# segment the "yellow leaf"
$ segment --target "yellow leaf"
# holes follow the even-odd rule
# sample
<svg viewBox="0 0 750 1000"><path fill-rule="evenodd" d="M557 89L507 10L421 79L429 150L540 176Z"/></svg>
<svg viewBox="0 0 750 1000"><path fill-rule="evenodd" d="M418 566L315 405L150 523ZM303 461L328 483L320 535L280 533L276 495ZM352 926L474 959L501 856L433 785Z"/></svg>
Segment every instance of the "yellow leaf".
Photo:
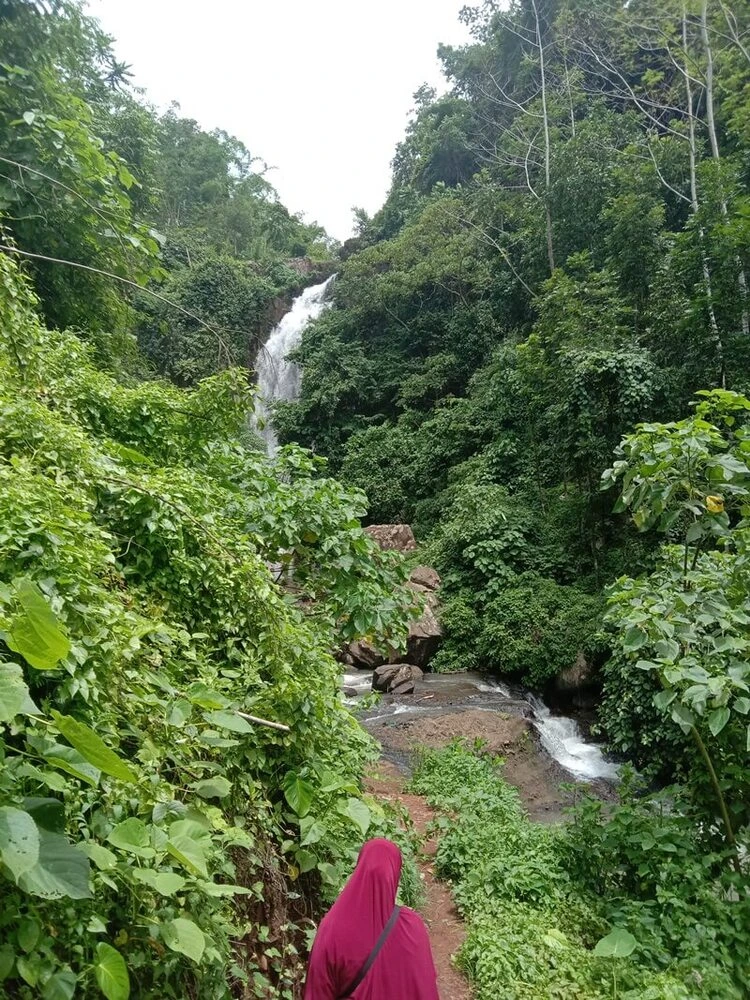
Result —
<svg viewBox="0 0 750 1000"><path fill-rule="evenodd" d="M716 514L720 514L724 512L724 499L720 496L710 495L706 497L706 506L709 513Z"/></svg>

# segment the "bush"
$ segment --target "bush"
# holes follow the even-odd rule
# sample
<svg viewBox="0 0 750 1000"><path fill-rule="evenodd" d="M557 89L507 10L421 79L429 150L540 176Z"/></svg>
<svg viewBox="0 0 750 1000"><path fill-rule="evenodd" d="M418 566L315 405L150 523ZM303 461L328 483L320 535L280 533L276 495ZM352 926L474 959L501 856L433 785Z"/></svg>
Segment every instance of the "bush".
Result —
<svg viewBox="0 0 750 1000"><path fill-rule="evenodd" d="M338 890L366 834L390 833L393 825L381 806L362 794L360 776L374 745L343 706L338 691L339 667L327 653L335 636L404 629L406 596L396 558L380 552L360 526L364 497L320 475L320 463L293 447L272 463L242 445L251 398L243 372L227 371L190 392L156 383L124 387L92 365L90 349L74 336L45 330L34 314L35 301L8 258L0 254L0 881L2 885L0 980L12 997L88 995L126 1000L131 986L139 995L227 1000L236 985L253 996L284 996L298 978L304 935L300 918ZM294 559L296 601L275 586L267 564ZM257 717L288 727L282 731L253 723Z"/></svg>
<svg viewBox="0 0 750 1000"><path fill-rule="evenodd" d="M446 641L436 660L436 670L478 669L518 677L528 686L538 690L560 673L574 665L580 652L592 660L601 655L603 645L597 633L604 602L574 588L562 586L550 580L529 576L516 577L500 594L483 604L465 591L447 600L441 617L446 634Z"/></svg>
<svg viewBox="0 0 750 1000"><path fill-rule="evenodd" d="M667 816L650 805L625 804L607 818L600 803L587 802L578 811L572 826L551 827L531 822L521 809L516 791L504 782L498 761L458 745L422 754L412 784L438 810L437 826L442 832L436 857L437 873L451 882L458 906L468 923L468 934L457 960L472 979L477 1000L547 1000L558 997L599 1000L612 996L612 960L595 955L593 948L611 926L630 930L636 941L632 957L617 959L618 996L626 1000L740 1000L743 982L747 983L747 896L731 901L713 873L714 858L701 856L694 826L687 820Z"/></svg>

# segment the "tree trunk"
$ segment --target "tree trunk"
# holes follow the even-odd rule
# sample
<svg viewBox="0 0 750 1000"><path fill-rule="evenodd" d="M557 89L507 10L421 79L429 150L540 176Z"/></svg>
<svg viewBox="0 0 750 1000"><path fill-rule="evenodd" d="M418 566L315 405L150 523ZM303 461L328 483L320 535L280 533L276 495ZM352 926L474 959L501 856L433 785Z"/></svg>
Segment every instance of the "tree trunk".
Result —
<svg viewBox="0 0 750 1000"><path fill-rule="evenodd" d="M705 231L698 217L700 207L697 180L697 149L695 128L694 104L689 62L689 54L687 30L687 12L683 7L682 34L685 63L684 71L689 129L689 153L691 200L692 210L698 225L698 235L705 292L709 317L709 322L715 346L720 375L720 383L722 388L726 386L725 363L723 342L716 317L712 287L712 279L709 261L706 249Z"/></svg>
<svg viewBox="0 0 750 1000"><path fill-rule="evenodd" d="M716 166L722 216L726 222L729 218L729 212L721 175L721 158L715 120L714 95L714 64L713 53L708 30L708 0L703 0L701 12L701 35L706 61L706 103L707 123L712 153ZM750 312L748 308L748 286L746 272L738 255L735 259L738 269L738 285L742 311L742 330L745 337L750 336Z"/></svg>
<svg viewBox="0 0 750 1000"><path fill-rule="evenodd" d="M554 272L555 266L554 242L550 204L551 182L551 143L547 96L546 66L540 20L536 0L531 0L535 20L536 38L539 51L541 92L545 151L545 212L547 247L550 272Z"/></svg>

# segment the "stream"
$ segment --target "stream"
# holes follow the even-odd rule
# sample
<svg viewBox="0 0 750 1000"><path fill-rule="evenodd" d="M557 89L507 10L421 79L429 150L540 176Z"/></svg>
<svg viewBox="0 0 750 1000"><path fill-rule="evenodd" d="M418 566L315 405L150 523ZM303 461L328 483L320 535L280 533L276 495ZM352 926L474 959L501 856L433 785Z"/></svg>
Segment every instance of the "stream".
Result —
<svg viewBox="0 0 750 1000"><path fill-rule="evenodd" d="M438 718L464 711L476 710L525 718L537 733L540 748L576 781L587 782L600 780L611 784L618 781L618 766L608 759L599 745L586 739L577 721L570 717L554 713L540 698L521 688L477 673L428 674L424 676L415 695L402 696L384 695L376 705L357 713L365 728L372 730L376 724L381 732L387 727L410 718ZM371 690L371 673L348 669L342 676L342 686L349 695L346 702L355 709L359 699Z"/></svg>

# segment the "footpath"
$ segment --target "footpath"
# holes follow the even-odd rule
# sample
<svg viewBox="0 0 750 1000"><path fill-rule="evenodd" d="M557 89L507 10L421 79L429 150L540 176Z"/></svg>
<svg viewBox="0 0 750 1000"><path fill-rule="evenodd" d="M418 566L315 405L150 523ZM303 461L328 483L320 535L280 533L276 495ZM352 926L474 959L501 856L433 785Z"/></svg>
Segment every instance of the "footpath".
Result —
<svg viewBox="0 0 750 1000"><path fill-rule="evenodd" d="M441 1000L471 1000L472 992L467 980L453 965L452 957L460 948L464 939L464 925L457 912L448 886L435 876L433 859L437 846L436 841L428 838L427 828L434 815L424 798L405 792L405 778L394 765L382 760L368 774L367 790L382 800L398 804L405 810L422 842L419 864L423 878L424 902L422 914L428 926L433 954L438 974L438 987Z"/></svg>

